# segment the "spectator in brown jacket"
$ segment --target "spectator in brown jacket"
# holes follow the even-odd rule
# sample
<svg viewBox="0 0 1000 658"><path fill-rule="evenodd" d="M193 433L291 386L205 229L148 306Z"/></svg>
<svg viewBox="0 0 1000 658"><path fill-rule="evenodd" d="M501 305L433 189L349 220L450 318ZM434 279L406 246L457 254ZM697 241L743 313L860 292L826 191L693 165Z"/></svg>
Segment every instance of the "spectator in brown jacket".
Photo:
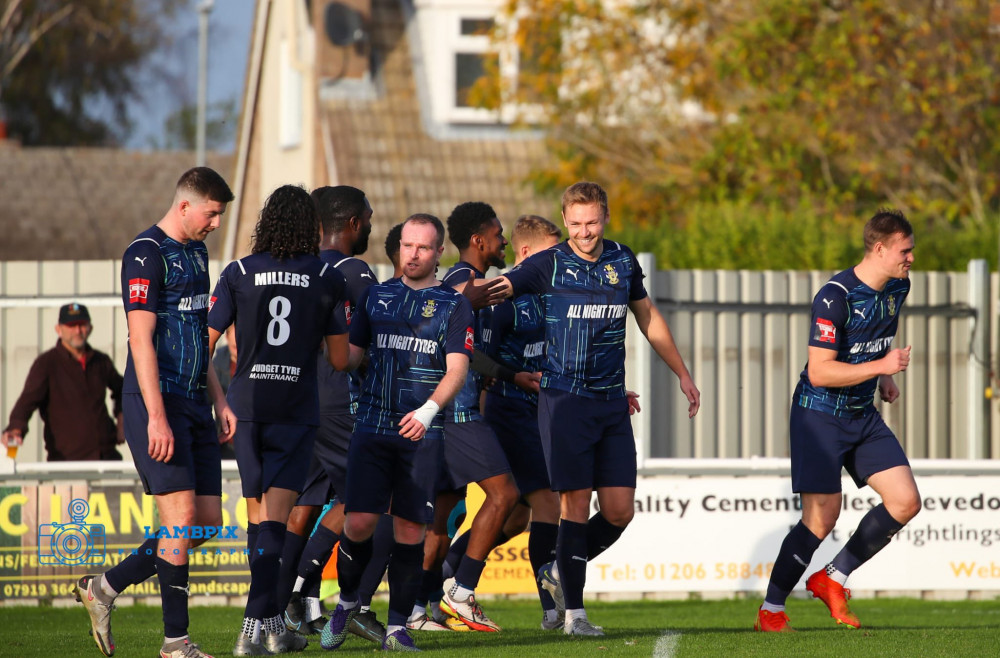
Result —
<svg viewBox="0 0 1000 658"><path fill-rule="evenodd" d="M80 304L72 303L61 307L55 329L59 339L54 348L41 354L31 366L23 391L11 411L9 422L0 439L4 446L21 445L31 416L37 408L44 422L44 441L49 461L90 460L121 460L122 456L116 449L116 443L122 443L124 438L109 415L106 406L106 390L110 389L119 426L121 426L121 401L122 379L109 356L90 347L87 342L93 328L87 308Z"/></svg>

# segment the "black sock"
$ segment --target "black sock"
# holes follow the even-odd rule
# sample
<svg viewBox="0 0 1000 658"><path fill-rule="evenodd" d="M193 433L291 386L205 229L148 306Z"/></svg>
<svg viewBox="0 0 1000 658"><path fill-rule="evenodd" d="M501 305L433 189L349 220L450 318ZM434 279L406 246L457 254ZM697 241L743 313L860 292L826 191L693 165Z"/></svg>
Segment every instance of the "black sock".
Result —
<svg viewBox="0 0 1000 658"><path fill-rule="evenodd" d="M373 552L371 558L362 575L359 587L360 602L362 606L370 606L373 597L385 575L395 543L392 517L384 514L378 523L373 538Z"/></svg>
<svg viewBox="0 0 1000 658"><path fill-rule="evenodd" d="M558 524L535 522L531 522L528 543L529 558L532 568L532 572L537 575L541 567L545 564L556 559L556 548L558 533ZM555 610L555 604L548 592L539 585L536 577L535 582L543 610Z"/></svg>
<svg viewBox="0 0 1000 658"><path fill-rule="evenodd" d="M583 609L583 592L585 587L586 575L587 525L562 519L559 526L557 544L557 555L559 575L567 609Z"/></svg>
<svg viewBox="0 0 1000 658"><path fill-rule="evenodd" d="M858 567L870 559L887 545L893 537L904 525L895 520L886 509L883 503L868 511L859 524L857 529L831 563L834 568L846 576L850 574Z"/></svg>
<svg viewBox="0 0 1000 658"><path fill-rule="evenodd" d="M341 537L321 524L315 530L306 543L299 560L297 575L306 581L302 591L307 591L312 588L314 583L318 585L321 580L323 570L332 555L333 548Z"/></svg>
<svg viewBox="0 0 1000 658"><path fill-rule="evenodd" d="M423 543L415 544L407 544L395 543L391 551L388 572L390 595L388 617L387 624L404 626L413 609L421 583L423 552Z"/></svg>
<svg viewBox="0 0 1000 658"><path fill-rule="evenodd" d="M464 555L458 567L455 577L455 582L464 587L474 590L477 588L482 573L486 564L485 560L476 560L467 555Z"/></svg>
<svg viewBox="0 0 1000 658"><path fill-rule="evenodd" d="M467 549L471 534L471 530L463 533L456 538L450 546L442 566L442 574L445 579L455 576Z"/></svg>
<svg viewBox="0 0 1000 658"><path fill-rule="evenodd" d="M154 537L147 540L137 549L135 554L130 554L117 565L104 574L110 586L118 593L123 592L128 586L141 583L157 574L156 559L158 555L158 539Z"/></svg>
<svg viewBox="0 0 1000 658"><path fill-rule="evenodd" d="M157 556L155 560L156 569L161 592L162 610L165 637L170 638L183 637L187 635L189 622L188 611L188 585L189 565L186 563L182 565L174 565Z"/></svg>
<svg viewBox="0 0 1000 658"><path fill-rule="evenodd" d="M286 532L285 524L274 521L264 521L259 524L259 530L256 547L260 551L257 558L251 565L251 582L245 612L245 617L264 620L279 614L284 611L278 608L276 590L278 577L279 561Z"/></svg>
<svg viewBox="0 0 1000 658"><path fill-rule="evenodd" d="M348 602L357 601L361 577L365 568L370 561L373 550L373 542L372 537L360 542L351 541L345 533L341 538L337 558L338 579L341 591L341 599Z"/></svg>
<svg viewBox="0 0 1000 658"><path fill-rule="evenodd" d="M418 599L427 602L434 600L440 600L442 592L443 578L440 567L429 570L423 570L422 582Z"/></svg>
<svg viewBox="0 0 1000 658"><path fill-rule="evenodd" d="M593 559L602 553L617 541L626 528L616 526L607 521L599 511L591 517L587 524L587 557L588 561Z"/></svg>
<svg viewBox="0 0 1000 658"><path fill-rule="evenodd" d="M774 605L784 605L789 594L794 588L807 568L815 551L822 542L801 521L791 529L783 541L772 570L765 599L767 603Z"/></svg>
<svg viewBox="0 0 1000 658"><path fill-rule="evenodd" d="M277 604L280 611L284 611L288 604L297 573L298 562L305 546L307 538L294 532L286 531L282 550L276 587Z"/></svg>
<svg viewBox="0 0 1000 658"><path fill-rule="evenodd" d="M248 563L252 566L253 561L257 558L258 554L256 548L256 544L259 531L259 524L250 522L248 522L247 535Z"/></svg>

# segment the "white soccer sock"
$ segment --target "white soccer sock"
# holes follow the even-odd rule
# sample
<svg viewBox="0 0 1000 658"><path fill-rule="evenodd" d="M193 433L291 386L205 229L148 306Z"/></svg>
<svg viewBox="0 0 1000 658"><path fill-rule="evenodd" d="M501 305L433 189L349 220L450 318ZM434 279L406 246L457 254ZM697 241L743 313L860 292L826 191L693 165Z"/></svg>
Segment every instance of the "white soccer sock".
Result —
<svg viewBox="0 0 1000 658"><path fill-rule="evenodd" d="M101 574L99 578L99 585L100 589L105 595L113 600L118 594L109 584L105 574Z"/></svg>
<svg viewBox="0 0 1000 658"><path fill-rule="evenodd" d="M275 616L263 620L262 625L265 632L270 635L280 635L286 632L287 629L281 616Z"/></svg>
<svg viewBox="0 0 1000 658"><path fill-rule="evenodd" d="M585 609L582 608L578 609L566 609L565 614L565 627L571 627L573 622L577 619L587 619L587 615Z"/></svg>
<svg viewBox="0 0 1000 658"><path fill-rule="evenodd" d="M322 615L319 598L315 597L305 597L304 601L306 613L306 621L310 622L320 618Z"/></svg>
<svg viewBox="0 0 1000 658"><path fill-rule="evenodd" d="M773 613L783 612L785 609L785 605L781 604L781 605L769 603L766 600L759 608L765 611Z"/></svg>
<svg viewBox="0 0 1000 658"><path fill-rule="evenodd" d="M343 609L347 610L351 610L359 606L359 600L351 601L344 601L341 597L339 604Z"/></svg>
<svg viewBox="0 0 1000 658"><path fill-rule="evenodd" d="M386 629L386 637L400 630L404 630L404 626L396 625L389 625Z"/></svg>
<svg viewBox="0 0 1000 658"><path fill-rule="evenodd" d="M415 604L407 621L414 621L426 615L426 607L419 604Z"/></svg>
<svg viewBox="0 0 1000 658"><path fill-rule="evenodd" d="M832 563L831 563L826 566L825 570L828 577L842 586L844 586L849 576L841 572L834 567Z"/></svg>
<svg viewBox="0 0 1000 658"><path fill-rule="evenodd" d="M474 590L461 585L456 581L455 585L452 588L450 595L454 600L462 601L474 594Z"/></svg>
<svg viewBox="0 0 1000 658"><path fill-rule="evenodd" d="M293 592L301 592L303 585L304 587L305 579L300 576L296 578L296 580L293 586Z"/></svg>
<svg viewBox="0 0 1000 658"><path fill-rule="evenodd" d="M261 624L260 620L247 617L245 617L243 623L242 632L249 637L252 643L259 643L260 639L259 637L261 628Z"/></svg>
<svg viewBox="0 0 1000 658"><path fill-rule="evenodd" d="M558 619L558 612L554 609L549 610L544 610L543 612L545 621L552 623Z"/></svg>

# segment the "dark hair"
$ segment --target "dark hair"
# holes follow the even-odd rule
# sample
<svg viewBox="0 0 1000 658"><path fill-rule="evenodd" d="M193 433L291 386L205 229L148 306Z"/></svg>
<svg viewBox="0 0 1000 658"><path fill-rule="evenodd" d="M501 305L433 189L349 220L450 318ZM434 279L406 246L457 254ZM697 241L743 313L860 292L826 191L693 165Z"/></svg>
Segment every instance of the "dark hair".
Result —
<svg viewBox="0 0 1000 658"><path fill-rule="evenodd" d="M230 188L222 176L212 169L207 167L195 167L185 172L179 179L176 186L177 191L186 191L205 199L221 203L228 203L234 200L234 196Z"/></svg>
<svg viewBox="0 0 1000 658"><path fill-rule="evenodd" d="M315 203L320 223L325 234L330 235L343 231L348 221L353 217L362 217L366 209L365 194L362 190L349 186L343 185L334 187L326 186L315 189L310 195Z"/></svg>
<svg viewBox="0 0 1000 658"><path fill-rule="evenodd" d="M435 227L437 234L437 247L441 247L444 243L445 231L443 224L436 216L424 213L417 213L408 217L401 226L400 233L403 225L407 223L422 224L428 224Z"/></svg>
<svg viewBox="0 0 1000 658"><path fill-rule="evenodd" d="M600 206L606 219L608 215L608 203L607 194L599 184L593 182L581 181L572 185L565 190L562 196L562 210L564 214L566 209L573 205L583 205L596 204Z"/></svg>
<svg viewBox="0 0 1000 658"><path fill-rule="evenodd" d="M398 258L400 251L400 242L403 223L399 223L392 227L387 234L385 241L385 251L388 258L393 262Z"/></svg>
<svg viewBox="0 0 1000 658"><path fill-rule="evenodd" d="M301 186L285 185L271 193L261 211L252 239L251 250L254 254L268 252L275 258L280 260L302 254L319 255L319 224L315 206L311 197Z"/></svg>
<svg viewBox="0 0 1000 658"><path fill-rule="evenodd" d="M878 242L885 242L888 238L897 233L907 237L913 234L912 226L900 210L889 208L879 208L870 220L865 225L863 234L864 238L865 252L871 251Z"/></svg>
<svg viewBox="0 0 1000 658"><path fill-rule="evenodd" d="M455 207L447 221L449 239L461 251L469 246L472 236L482 231L484 226L498 216L490 204L478 202L465 202Z"/></svg>

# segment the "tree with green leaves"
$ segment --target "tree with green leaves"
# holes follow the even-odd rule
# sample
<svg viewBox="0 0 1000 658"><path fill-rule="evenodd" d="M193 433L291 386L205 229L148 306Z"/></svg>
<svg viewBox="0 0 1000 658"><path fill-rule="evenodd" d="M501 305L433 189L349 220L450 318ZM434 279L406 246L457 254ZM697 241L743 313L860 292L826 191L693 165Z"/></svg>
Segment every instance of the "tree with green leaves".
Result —
<svg viewBox="0 0 1000 658"><path fill-rule="evenodd" d="M0 0L0 117L6 118L9 133L28 145L102 145L116 143L128 133L130 126L126 103L139 95L137 78L140 64L165 38L165 19L191 0L73 0Z"/></svg>
<svg viewBox="0 0 1000 658"><path fill-rule="evenodd" d="M1000 24L990 2L970 0L931 3L908 0L718 0L640 0L624 3L555 0L511 0L496 36L499 48L511 48L517 76L495 76L479 90L484 105L518 107L520 120L541 127L560 166L532 173L532 181L542 189L557 189L582 177L598 180L608 188L616 227L687 226L697 215L703 220L712 206L790 219L810 210L829 226L854 229L879 205L897 206L916 221L919 248L922 233L969 245L968 235L992 230L1000 200L1000 147L991 132L1000 117Z"/></svg>

